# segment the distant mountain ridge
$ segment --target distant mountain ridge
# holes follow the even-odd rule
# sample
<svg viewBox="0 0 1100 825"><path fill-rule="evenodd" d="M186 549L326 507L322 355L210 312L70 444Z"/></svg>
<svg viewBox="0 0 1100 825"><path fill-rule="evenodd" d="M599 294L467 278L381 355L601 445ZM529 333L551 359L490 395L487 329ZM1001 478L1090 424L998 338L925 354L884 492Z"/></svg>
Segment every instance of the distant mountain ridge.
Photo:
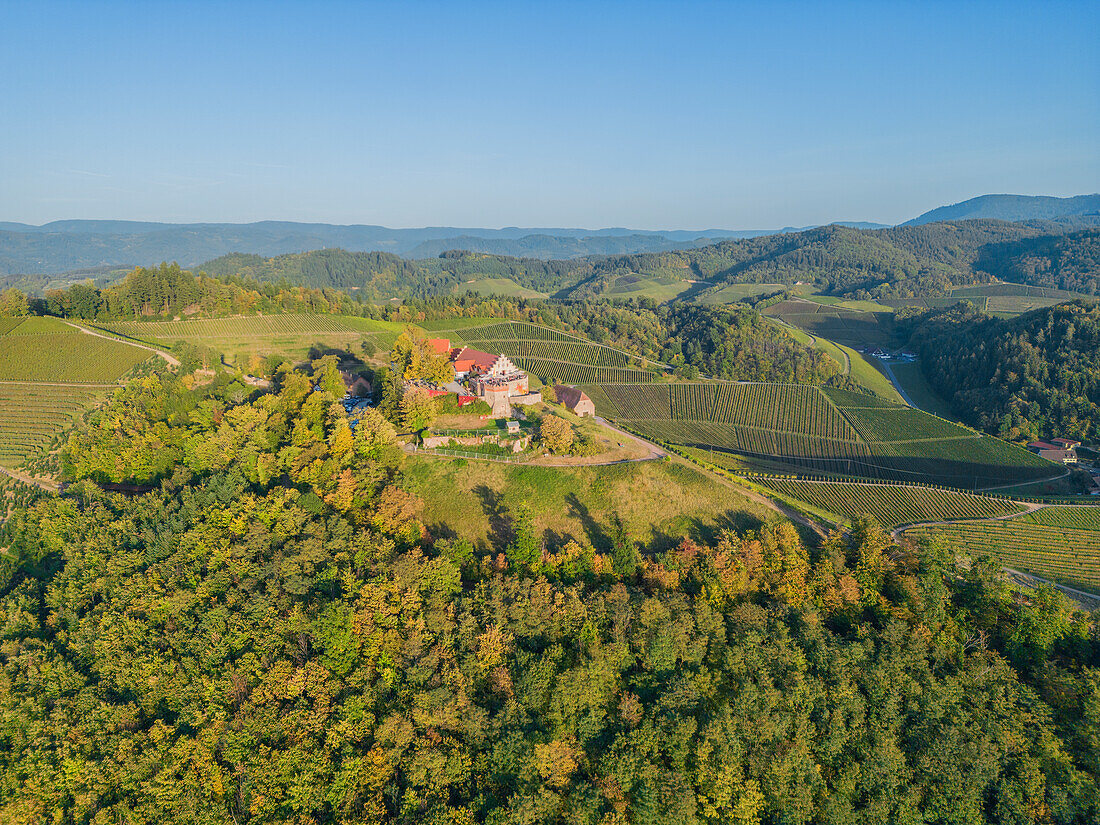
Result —
<svg viewBox="0 0 1100 825"><path fill-rule="evenodd" d="M933 209L900 225L905 226L926 224L934 222L979 219L994 219L1014 222L1032 220L1056 220L1091 215L1100 216L1100 194L1082 195L1063 198L1047 196L1034 196L1003 194L994 194L975 197L962 202Z"/></svg>
<svg viewBox="0 0 1100 825"><path fill-rule="evenodd" d="M122 268L173 260L189 268L211 259L236 252L272 256L336 247L355 252L385 251L407 258L433 257L445 251L458 250L549 260L616 254L631 254L700 247L719 241L798 231L809 227L753 230L636 230L616 227L600 229L507 227L499 229L444 227L394 229L371 225L341 225L267 221L245 224L204 223L188 224L91 220L64 220L38 226L0 221L0 275L29 274L54 275L95 268ZM876 228L882 224L847 222L847 227Z"/></svg>
<svg viewBox="0 0 1100 825"><path fill-rule="evenodd" d="M235 251L270 256L334 247L360 252L383 251L408 257L432 256L442 251L463 248L491 253L544 259L617 253L655 251L705 245L722 239L752 237L781 230L633 230L618 228L588 229L507 227L500 229L444 227L397 229L366 225L339 225L268 221L246 224L172 224L123 221L59 221L38 226L10 222L0 223L0 274L54 274L99 267L126 267L168 260L191 266Z"/></svg>
<svg viewBox="0 0 1100 825"><path fill-rule="evenodd" d="M702 248L719 243L795 233L820 228L816 226L753 230L639 230L617 227L597 229L504 227L499 229L448 227L393 229L382 226L266 221L244 224L210 223L183 224L114 220L61 220L38 226L14 222L0 222L0 278L13 283L16 275L55 276L83 270L118 269L173 260L188 268L229 254L242 253L270 257L333 248L356 252L387 252L408 259L430 258L456 250L491 255L544 260L567 260L619 255L656 254ZM1021 222L1042 220L1062 224L1061 232L1100 225L1100 194L1064 198L1010 195L986 195L925 213L901 226L913 226L949 220L993 219ZM842 221L828 225L861 230L885 230L889 225L868 222Z"/></svg>
<svg viewBox="0 0 1100 825"><path fill-rule="evenodd" d="M967 221L870 230L833 225L797 232L728 240L702 247L654 252L549 260L466 251L447 251L440 255L412 260L385 252L354 252L333 248L271 257L234 253L204 263L201 268L210 275L242 277L263 282L347 290L357 297L369 300L430 296L464 291L466 283L479 282L479 292L490 294L495 279L508 289L517 286L559 298L646 297L637 290L664 286L665 297L676 293L681 300L721 291L724 285L749 283L772 284L812 283L833 295L857 298L901 299L947 295L952 287L999 280L1093 293L1100 291L1096 262L1100 260L1100 227L1068 232L1065 224L1046 221L1012 223L992 220Z"/></svg>

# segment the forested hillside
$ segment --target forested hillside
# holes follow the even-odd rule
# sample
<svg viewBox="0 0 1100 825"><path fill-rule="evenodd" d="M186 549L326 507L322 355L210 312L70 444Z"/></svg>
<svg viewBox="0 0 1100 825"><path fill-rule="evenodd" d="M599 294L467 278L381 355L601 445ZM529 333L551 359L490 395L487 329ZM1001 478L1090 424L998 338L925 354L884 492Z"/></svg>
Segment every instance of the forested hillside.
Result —
<svg viewBox="0 0 1100 825"><path fill-rule="evenodd" d="M651 302L614 304L606 300L562 302L490 299L448 295L420 300L412 299L399 306L363 303L338 290L283 286L237 278L222 280L194 274L171 264L151 269L138 268L119 283L101 290L85 285L50 292L42 310L64 317L103 320L140 318L211 317L258 313L299 312L361 315L379 320L413 323L465 316L524 320L574 332L599 343L612 344L651 360L668 363L684 377L704 375L734 380L812 383L848 386L852 382L840 375L841 365L820 350L800 344L754 310L746 306L655 305Z"/></svg>
<svg viewBox="0 0 1100 825"><path fill-rule="evenodd" d="M163 264L152 268L137 267L117 283L100 289L88 284L76 284L68 288L48 291L40 309L55 315L88 319L149 318L170 318L183 315L222 316L263 312L309 312L313 313L346 312L359 315L362 304L335 290L298 286L266 284L239 278L217 279L183 270L176 264Z"/></svg>
<svg viewBox="0 0 1100 825"><path fill-rule="evenodd" d="M1009 439L1062 437L1093 440L1100 434L1100 303L1078 301L1033 311L1009 320L992 319L965 303L943 310L934 310L909 318L905 323L920 354L923 369L932 386L953 405L960 418L970 424Z"/></svg>
<svg viewBox="0 0 1100 825"><path fill-rule="evenodd" d="M1093 230L993 245L983 248L975 264L976 268L993 273L1005 281L1057 288L1092 294L1100 294L1100 231Z"/></svg>
<svg viewBox="0 0 1100 825"><path fill-rule="evenodd" d="M1034 196L1003 194L978 196L959 203L933 209L905 223L906 226L946 221L957 221L975 219L993 219L1007 221L1045 220L1070 219L1086 215L1100 216L1100 194L1084 195L1064 198L1045 196Z"/></svg>
<svg viewBox="0 0 1100 825"><path fill-rule="evenodd" d="M1089 282L1078 274L1091 268L1100 228L1074 233L1072 242L1060 243L1064 228L1045 222L1011 224L998 221L969 221L875 230L860 230L834 225L799 233L725 242L693 250L592 260L593 273L571 293L578 296L603 294L618 277L635 273L696 278L719 285L744 282L767 283L812 283L833 294L861 298L904 298L946 294L948 287L987 282L995 278L1088 291ZM1028 267L1019 264L1020 257L1032 261Z"/></svg>
<svg viewBox="0 0 1100 825"><path fill-rule="evenodd" d="M243 399L223 379L204 386L156 375L132 385L70 440L65 452L73 487L16 510L3 529L0 586L0 819L6 822L401 823L529 823L1090 822L1100 816L1100 702L1097 627L1047 589L1017 600L980 560L961 569L940 549L902 554L871 521L811 548L784 522L708 537L678 536L674 549L655 555L619 530L608 552L532 532L522 500L499 503L497 540L474 547L418 520L420 502L403 489L402 457L387 421L371 410L353 428L337 399L344 389L330 359L312 374L282 373L272 394ZM148 493L104 493L96 479L145 483Z"/></svg>
<svg viewBox="0 0 1100 825"><path fill-rule="evenodd" d="M384 252L350 252L340 249L326 249L267 258L254 255L232 254L203 264L199 270L219 277L242 277L264 282L353 290L357 298L365 300L383 300L393 297L424 297L452 292L468 279L497 277L508 278L523 286L542 292L555 292L576 280L575 272L584 271L586 264L573 261L548 261L452 251L433 258L412 261Z"/></svg>
<svg viewBox="0 0 1100 825"><path fill-rule="evenodd" d="M459 252L413 261L382 253L351 253L340 250L322 250L267 259L235 254L203 264L202 270L221 276L240 276L270 282L350 289L365 299L378 300L394 297L421 297L459 291L467 281L507 278L526 288L573 299L603 296L619 283L642 277L665 283L695 280L718 288L729 283L812 283L833 294L861 298L902 298L945 295L950 287L1000 279L1095 293L1095 258L1100 229L1083 230L1063 239L1067 227L1049 222L1013 223L983 220L866 230L833 225L800 232L726 241L698 248L640 254L601 256L553 261Z"/></svg>

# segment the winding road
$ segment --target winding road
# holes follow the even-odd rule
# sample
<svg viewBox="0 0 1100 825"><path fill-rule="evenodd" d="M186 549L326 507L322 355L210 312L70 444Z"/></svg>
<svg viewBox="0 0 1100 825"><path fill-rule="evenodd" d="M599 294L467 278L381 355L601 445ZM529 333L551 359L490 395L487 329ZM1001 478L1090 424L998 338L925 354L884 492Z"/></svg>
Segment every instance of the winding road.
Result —
<svg viewBox="0 0 1100 825"><path fill-rule="evenodd" d="M84 327L66 320L62 319L64 323L86 334L103 339L122 343L154 353L164 359L170 366L178 367L182 364L178 359L166 352L145 344L138 343L134 341L118 336L107 335Z"/></svg>

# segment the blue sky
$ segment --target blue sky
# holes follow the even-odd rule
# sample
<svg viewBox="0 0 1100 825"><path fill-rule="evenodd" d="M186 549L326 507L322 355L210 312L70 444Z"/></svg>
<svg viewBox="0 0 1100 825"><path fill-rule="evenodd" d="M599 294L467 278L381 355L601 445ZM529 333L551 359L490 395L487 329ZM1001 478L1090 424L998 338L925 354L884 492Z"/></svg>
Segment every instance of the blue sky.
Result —
<svg viewBox="0 0 1100 825"><path fill-rule="evenodd" d="M0 219L36 223L65 218L206 221L292 220L413 226L625 226L641 228L768 228L843 220L901 221L936 206L991 192L1068 195L1100 191L1100 3L1013 2L733 3L312 3L0 2Z"/></svg>

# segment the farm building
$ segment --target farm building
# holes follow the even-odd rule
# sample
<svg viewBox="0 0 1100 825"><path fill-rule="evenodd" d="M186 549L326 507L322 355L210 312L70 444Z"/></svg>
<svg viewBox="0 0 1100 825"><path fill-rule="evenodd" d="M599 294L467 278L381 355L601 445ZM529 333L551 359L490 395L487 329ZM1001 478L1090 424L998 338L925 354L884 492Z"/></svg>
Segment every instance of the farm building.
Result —
<svg viewBox="0 0 1100 825"><path fill-rule="evenodd" d="M361 375L351 373L345 371L341 371L341 376L344 382L348 396L360 398L369 398L372 394L372 386L371 382Z"/></svg>
<svg viewBox="0 0 1100 825"><path fill-rule="evenodd" d="M1075 450L1076 448L1081 446L1081 442L1074 440L1062 438L1052 438L1050 443L1061 449L1068 450Z"/></svg>
<svg viewBox="0 0 1100 825"><path fill-rule="evenodd" d="M1038 450L1038 455L1042 458L1056 463L1067 464L1076 464L1078 460L1075 450L1054 449Z"/></svg>
<svg viewBox="0 0 1100 825"><path fill-rule="evenodd" d="M449 339L428 339L427 343L432 350L434 352L438 355L449 355L451 351L451 345Z"/></svg>
<svg viewBox="0 0 1100 825"><path fill-rule="evenodd" d="M595 416L594 403L584 392L575 386L561 385L555 385L554 389L556 400L578 416Z"/></svg>
<svg viewBox="0 0 1100 825"><path fill-rule="evenodd" d="M1078 460L1076 453L1076 447L1080 446L1080 442L1062 438L1054 438L1050 442L1036 441L1028 444L1028 449L1043 458L1056 463L1067 464L1076 464Z"/></svg>

